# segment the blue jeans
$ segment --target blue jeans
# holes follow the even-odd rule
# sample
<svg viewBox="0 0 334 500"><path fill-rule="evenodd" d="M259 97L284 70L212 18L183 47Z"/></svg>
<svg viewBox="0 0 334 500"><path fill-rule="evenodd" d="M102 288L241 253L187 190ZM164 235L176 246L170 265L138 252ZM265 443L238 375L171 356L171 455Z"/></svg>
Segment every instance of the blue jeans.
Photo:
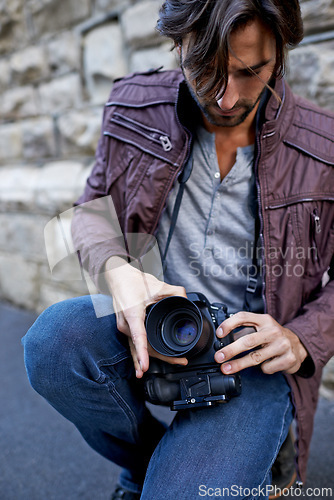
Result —
<svg viewBox="0 0 334 500"><path fill-rule="evenodd" d="M141 498L147 500L189 500L221 492L221 496L228 496L227 491L235 498L268 498L264 488L271 482L270 469L286 436L293 417L289 386L282 374L265 375L258 367L242 371L242 395L216 407L178 412L168 428L151 415L145 404L142 382L136 379L126 337L117 330L115 316L96 317L90 295L55 304L42 313L23 339L26 367L31 385L59 412L76 426L89 445L102 455L123 468L120 480L121 485L135 492L142 492ZM102 306L110 303L110 297L101 295L96 298Z"/></svg>

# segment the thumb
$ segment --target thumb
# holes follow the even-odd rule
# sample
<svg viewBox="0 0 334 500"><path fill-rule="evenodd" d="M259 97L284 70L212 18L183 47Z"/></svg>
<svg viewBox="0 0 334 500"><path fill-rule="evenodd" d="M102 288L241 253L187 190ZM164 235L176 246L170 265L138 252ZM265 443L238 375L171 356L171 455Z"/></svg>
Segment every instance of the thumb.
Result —
<svg viewBox="0 0 334 500"><path fill-rule="evenodd" d="M129 336L128 340L131 354L132 357L137 378L141 378L143 376L143 372L140 366L136 351L135 347L131 338Z"/></svg>
<svg viewBox="0 0 334 500"><path fill-rule="evenodd" d="M136 355L136 360L138 363L139 370L138 375L142 376L144 372L148 370L149 364L149 359L147 341L147 336L143 320L138 317L136 318L127 318L128 324L130 330L133 349ZM131 344L130 349L131 351Z"/></svg>

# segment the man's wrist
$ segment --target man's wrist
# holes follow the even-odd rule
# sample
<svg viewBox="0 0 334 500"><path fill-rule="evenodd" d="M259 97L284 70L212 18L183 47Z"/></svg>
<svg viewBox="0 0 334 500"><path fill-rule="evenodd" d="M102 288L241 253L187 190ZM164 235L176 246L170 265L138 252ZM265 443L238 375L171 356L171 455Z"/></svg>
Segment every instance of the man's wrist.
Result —
<svg viewBox="0 0 334 500"><path fill-rule="evenodd" d="M105 262L104 267L104 271L106 272L111 271L127 264L128 264L128 262L126 258L121 256L112 256Z"/></svg>
<svg viewBox="0 0 334 500"><path fill-rule="evenodd" d="M315 366L314 362L312 358L308 353L306 357L304 360L301 365L299 369L294 375L297 375L303 378L309 378L313 376L315 372Z"/></svg>

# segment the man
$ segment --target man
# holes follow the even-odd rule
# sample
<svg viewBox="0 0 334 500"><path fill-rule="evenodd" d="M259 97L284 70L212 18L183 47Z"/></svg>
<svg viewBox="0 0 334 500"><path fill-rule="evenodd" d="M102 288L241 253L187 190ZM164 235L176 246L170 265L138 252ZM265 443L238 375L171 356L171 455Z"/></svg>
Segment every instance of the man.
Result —
<svg viewBox="0 0 334 500"><path fill-rule="evenodd" d="M272 467L295 415L297 419L298 477L304 481L310 439L322 367L334 353L333 268L334 227L333 190L333 115L293 95L282 77L287 47L296 45L303 35L298 1L251 0L183 1L167 0L162 7L158 26L162 34L172 38L179 53L182 71L162 72L158 70L126 78L116 83L105 109L102 134L96 156L96 163L80 201L73 227L74 239L82 261L102 292L110 292L116 314L97 318L90 296L59 303L44 312L24 339L27 371L33 387L78 428L88 443L105 457L123 467L119 487L112 498L189 499L207 495L232 494L240 498L268 498ZM162 357L148 346L144 321L147 306L169 296L183 296L192 291L203 292L210 301L225 302L233 316L221 323L216 333L220 338L239 327L252 327L232 343L216 352L215 359L224 374L242 373L242 395L214 408L180 411L168 429L151 415L144 403L142 377L149 367L149 356L185 366L188 359ZM130 263L132 234L155 234L167 266L164 281ZM179 188L177 177L192 164L175 223L173 213ZM117 224L105 217L99 200L110 194ZM101 295L92 299L101 308L109 306L109 297ZM96 208L85 210L80 204L96 200ZM330 279L325 287L323 276L328 270Z"/></svg>

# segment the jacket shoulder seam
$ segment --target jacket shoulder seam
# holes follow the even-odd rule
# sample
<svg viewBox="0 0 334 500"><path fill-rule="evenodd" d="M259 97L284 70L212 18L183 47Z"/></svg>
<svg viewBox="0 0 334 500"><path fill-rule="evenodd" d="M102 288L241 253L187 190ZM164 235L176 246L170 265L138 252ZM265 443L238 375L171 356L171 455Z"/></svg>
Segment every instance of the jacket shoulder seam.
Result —
<svg viewBox="0 0 334 500"><path fill-rule="evenodd" d="M292 125L299 127L312 133L317 133L325 138L334 142L334 133L329 134L329 130L326 126L324 122L326 120L332 121L334 127L334 114L330 112L317 107L317 106L310 104L310 107L308 107L302 103L297 100L296 103L296 108L299 109L302 115L309 114L314 116L318 120L316 124L312 123L312 125L310 120L304 120L296 119L292 121Z"/></svg>
<svg viewBox="0 0 334 500"><path fill-rule="evenodd" d="M334 164L334 133L331 132L331 123L334 130L334 114L324 109L320 108L314 104L298 97L295 100L295 113L289 128L283 140L287 144L300 150L304 153L320 161L333 166Z"/></svg>
<svg viewBox="0 0 334 500"><path fill-rule="evenodd" d="M334 143L334 135L332 136L328 134L326 134L324 130L319 128L315 126L309 127L305 126L304 122L296 121L291 124L296 127L307 131L324 138Z"/></svg>

